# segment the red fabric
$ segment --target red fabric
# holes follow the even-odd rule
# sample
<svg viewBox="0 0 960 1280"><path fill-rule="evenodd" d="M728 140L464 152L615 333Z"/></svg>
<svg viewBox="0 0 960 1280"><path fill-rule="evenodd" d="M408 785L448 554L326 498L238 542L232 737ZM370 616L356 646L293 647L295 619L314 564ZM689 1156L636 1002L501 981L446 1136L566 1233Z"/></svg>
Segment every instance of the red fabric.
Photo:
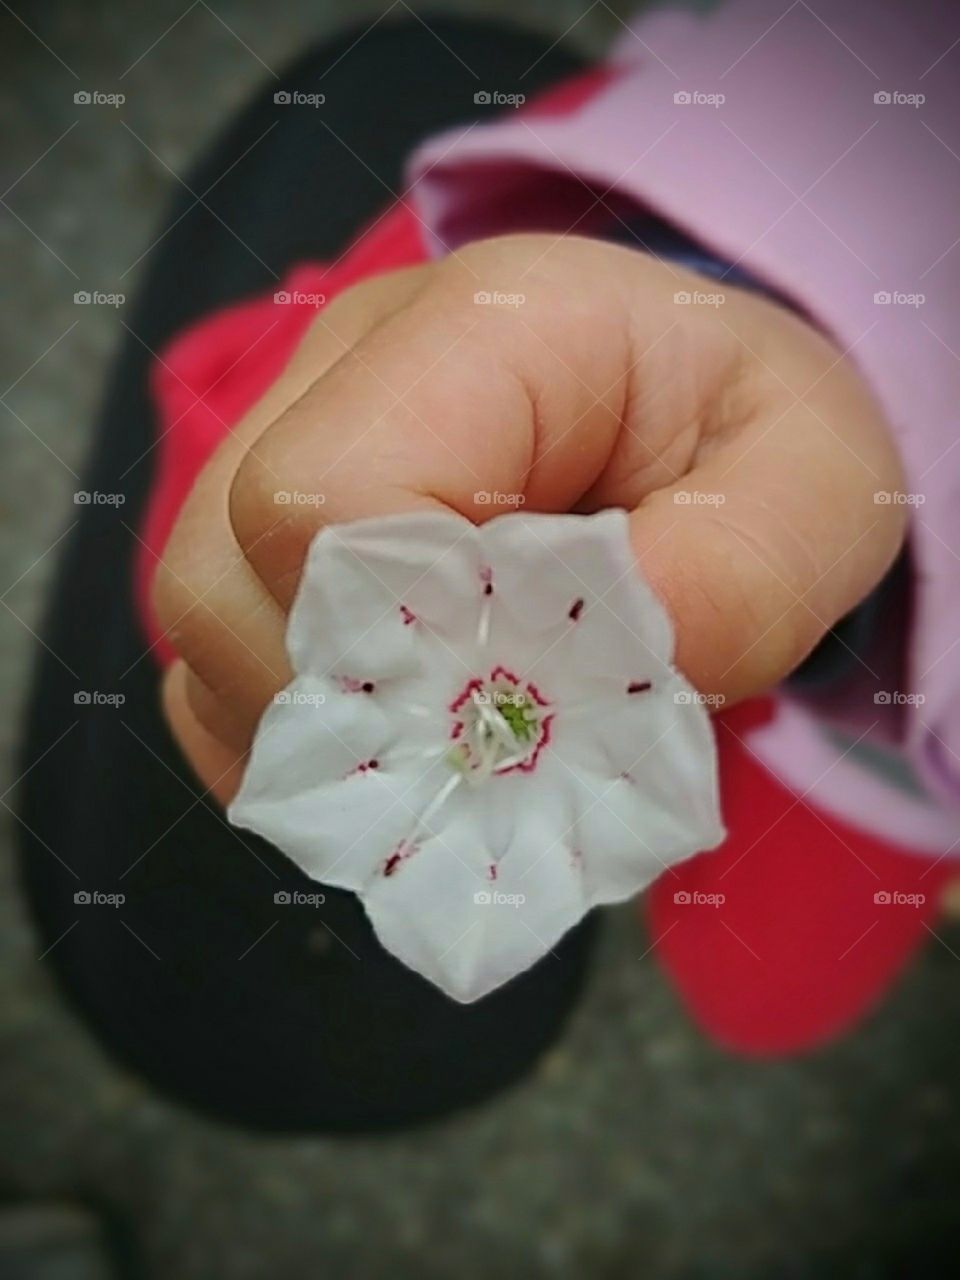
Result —
<svg viewBox="0 0 960 1280"><path fill-rule="evenodd" d="M874 1003L923 939L951 863L919 859L820 813L778 784L751 756L741 737L753 720L771 713L771 704L758 702L717 718L722 795L729 836L721 850L699 856L661 877L647 896L651 934L663 964L698 1023L724 1045L752 1054L777 1054L808 1048L836 1034ZM136 572L136 599L144 628L161 665L176 656L157 626L149 604L150 582L173 523L201 467L224 436L279 375L319 306L313 300L277 301L274 292L226 308L193 324L169 345L152 370L152 390L158 423L158 470L145 517ZM367 276L425 260L421 226L402 202L386 212L335 263L298 265L277 287L277 294L333 296ZM561 114L574 110L617 72L604 67L570 79L521 109L528 113ZM924 895L922 906L874 902L878 892ZM697 894L724 896L721 906L697 900Z"/></svg>
<svg viewBox="0 0 960 1280"><path fill-rule="evenodd" d="M647 896L649 931L660 960L699 1024L725 1046L750 1054L777 1055L810 1048L833 1037L874 1005L934 925L941 891L953 868L950 860L916 856L819 811L775 780L748 751L743 734L762 704L754 703L717 718L722 803L729 836L720 850L702 854L661 876ZM723 895L718 906L710 896Z"/></svg>

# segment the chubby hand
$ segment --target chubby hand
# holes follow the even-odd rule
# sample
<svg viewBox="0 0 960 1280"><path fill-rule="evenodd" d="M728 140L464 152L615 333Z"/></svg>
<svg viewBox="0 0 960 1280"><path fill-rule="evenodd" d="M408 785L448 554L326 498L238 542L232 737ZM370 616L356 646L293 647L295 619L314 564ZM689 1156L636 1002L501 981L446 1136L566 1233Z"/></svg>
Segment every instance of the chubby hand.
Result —
<svg viewBox="0 0 960 1280"><path fill-rule="evenodd" d="M792 670L829 628L870 590L893 560L903 537L902 508L874 502L875 492L903 487L887 425L850 361L803 320L770 302L628 249L584 238L520 235L475 242L440 262L378 277L341 295L319 314L284 373L216 451L184 506L158 569L154 599L161 624L181 656L165 677L164 702L171 728L204 786L223 804L234 795L258 718L291 675L284 648L285 622L309 542L321 525L373 515L436 508L455 511L479 523L514 509L549 512L627 508L637 563L674 618L678 666L699 690L729 703L769 688ZM312 496L314 501L283 502L287 494Z"/></svg>

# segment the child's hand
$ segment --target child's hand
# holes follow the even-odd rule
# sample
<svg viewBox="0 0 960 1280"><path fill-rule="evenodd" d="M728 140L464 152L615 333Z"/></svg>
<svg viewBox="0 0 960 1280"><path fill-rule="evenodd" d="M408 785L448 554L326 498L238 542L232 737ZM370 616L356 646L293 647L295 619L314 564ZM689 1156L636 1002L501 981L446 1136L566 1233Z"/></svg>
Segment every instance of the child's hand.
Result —
<svg viewBox="0 0 960 1280"><path fill-rule="evenodd" d="M223 803L233 795L259 715L290 676L283 643L284 625L308 544L320 525L376 514L442 506L481 522L509 510L501 495L522 495L524 511L588 511L611 506L629 508L638 564L675 619L678 666L699 690L733 701L766 689L788 674L830 626L870 590L895 556L903 535L902 507L874 503L874 492L901 488L899 465L883 419L848 360L804 322L770 303L627 249L576 237L522 235L475 243L441 262L377 278L345 293L320 314L285 373L217 451L184 507L158 573L155 595L160 620L184 659L167 673L164 702L174 732L205 786ZM324 495L322 505L277 504L281 491ZM681 291L702 297L685 305L674 298Z"/></svg>

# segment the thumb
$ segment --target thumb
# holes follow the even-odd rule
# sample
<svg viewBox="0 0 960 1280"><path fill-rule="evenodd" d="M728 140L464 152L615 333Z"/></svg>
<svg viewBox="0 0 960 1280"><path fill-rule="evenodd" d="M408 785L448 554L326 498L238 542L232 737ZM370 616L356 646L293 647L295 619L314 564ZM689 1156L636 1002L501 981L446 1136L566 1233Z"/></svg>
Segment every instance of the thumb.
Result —
<svg viewBox="0 0 960 1280"><path fill-rule="evenodd" d="M894 560L904 537L902 509L877 503L876 492L903 487L900 466L884 420L853 368L822 338L793 317L776 312L786 340L752 361L740 378L735 394L742 406L699 451L689 472L643 498L631 515L631 536L640 567L672 616L677 639L676 664L699 690L729 704L767 690L792 671L834 624L868 594ZM750 332L748 350L759 350L760 336Z"/></svg>

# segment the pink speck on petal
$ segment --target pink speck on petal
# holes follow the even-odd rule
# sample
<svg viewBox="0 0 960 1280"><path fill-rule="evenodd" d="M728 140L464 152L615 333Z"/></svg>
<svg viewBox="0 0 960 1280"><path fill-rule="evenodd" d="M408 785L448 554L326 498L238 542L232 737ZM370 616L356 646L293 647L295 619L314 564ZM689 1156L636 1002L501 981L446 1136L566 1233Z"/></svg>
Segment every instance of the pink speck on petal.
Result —
<svg viewBox="0 0 960 1280"><path fill-rule="evenodd" d="M420 847L414 840L413 842L404 840L397 847L387 858L383 867L383 875L387 877L392 876L403 861L414 855Z"/></svg>
<svg viewBox="0 0 960 1280"><path fill-rule="evenodd" d="M375 758L359 763L347 772L344 776L345 779L359 774L365 774L369 771L376 771L379 767L379 761Z"/></svg>
<svg viewBox="0 0 960 1280"><path fill-rule="evenodd" d="M374 682L369 680L361 680L355 677L349 676L338 676L336 679L340 686L345 692L352 693L372 693L375 688Z"/></svg>

